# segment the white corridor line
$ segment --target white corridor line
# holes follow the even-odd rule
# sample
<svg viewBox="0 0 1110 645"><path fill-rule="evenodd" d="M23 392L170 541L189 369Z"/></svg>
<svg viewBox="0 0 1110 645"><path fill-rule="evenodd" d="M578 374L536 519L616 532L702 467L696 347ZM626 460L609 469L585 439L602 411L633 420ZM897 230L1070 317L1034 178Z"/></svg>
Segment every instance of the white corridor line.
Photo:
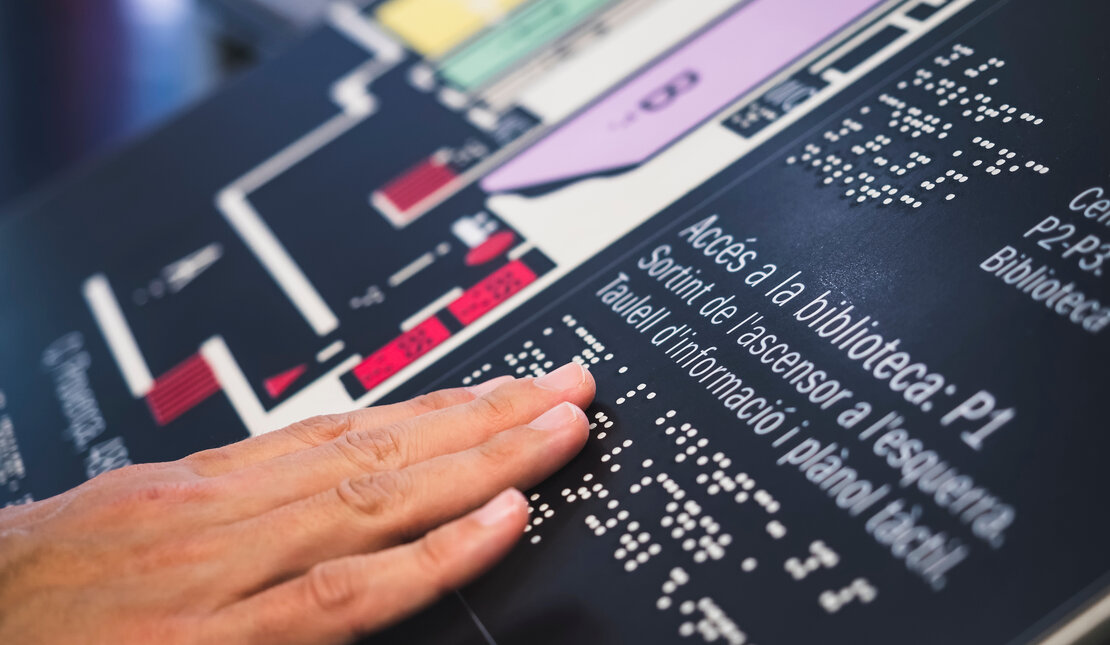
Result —
<svg viewBox="0 0 1110 645"><path fill-rule="evenodd" d="M85 298L131 393L136 398L144 397L153 388L154 380L130 328L116 299L107 278L104 274L96 274L86 280L82 289Z"/></svg>
<svg viewBox="0 0 1110 645"><path fill-rule="evenodd" d="M342 111L307 133L237 179L217 194L215 201L217 208L318 336L326 336L339 328L339 320L304 272L250 202L249 195L363 122L377 111L377 101L368 89L374 80L396 65L404 56L403 49L375 27L359 17L355 8L339 3L332 11L331 20L350 37L353 30L358 36L360 44L368 48L374 56L335 82L331 88L331 98Z"/></svg>
<svg viewBox="0 0 1110 645"><path fill-rule="evenodd" d="M256 212L243 193L232 189L226 189L217 197L217 204L225 218L313 329L318 336L325 336L339 327L339 320L269 227Z"/></svg>

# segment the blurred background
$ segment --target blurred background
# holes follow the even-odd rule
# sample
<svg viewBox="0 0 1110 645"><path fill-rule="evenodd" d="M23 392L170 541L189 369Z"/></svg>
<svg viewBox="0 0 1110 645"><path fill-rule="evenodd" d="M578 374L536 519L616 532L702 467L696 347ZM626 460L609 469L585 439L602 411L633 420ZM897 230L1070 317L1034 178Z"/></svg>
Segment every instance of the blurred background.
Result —
<svg viewBox="0 0 1110 645"><path fill-rule="evenodd" d="M224 82L287 46L318 21L327 0L3 0L0 4L0 218L8 205L79 164L104 155L215 90Z"/></svg>

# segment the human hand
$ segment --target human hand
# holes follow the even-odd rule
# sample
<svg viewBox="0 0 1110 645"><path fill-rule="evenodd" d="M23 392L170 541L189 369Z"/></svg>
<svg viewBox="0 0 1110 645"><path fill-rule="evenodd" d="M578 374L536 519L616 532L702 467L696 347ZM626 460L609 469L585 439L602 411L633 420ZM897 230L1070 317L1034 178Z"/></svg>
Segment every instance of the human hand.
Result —
<svg viewBox="0 0 1110 645"><path fill-rule="evenodd" d="M520 537L527 521L527 502L514 488L530 488L562 466L582 448L589 434L583 408L594 397L594 382L588 371L573 363L539 379L498 378L473 388L444 390L403 403L313 419L174 462L132 466L107 473L57 497L0 511L0 643L320 644L343 643L392 624L494 565Z"/></svg>

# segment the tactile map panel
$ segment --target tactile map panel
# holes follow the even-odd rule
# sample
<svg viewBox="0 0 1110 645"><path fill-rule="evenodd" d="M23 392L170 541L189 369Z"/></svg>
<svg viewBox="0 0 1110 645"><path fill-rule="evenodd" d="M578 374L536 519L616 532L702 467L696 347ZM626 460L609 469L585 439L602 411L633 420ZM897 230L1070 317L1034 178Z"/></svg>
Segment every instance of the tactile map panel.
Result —
<svg viewBox="0 0 1110 645"><path fill-rule="evenodd" d="M600 387L585 452L530 495L532 519L522 543L487 577L377 640L440 643L903 643L1035 641L1110 588L1110 521L1105 512L1107 328L1110 323L1110 130L1107 126L1110 7L1097 0L698 0L388 0L332 6L327 25L285 55L123 153L24 208L0 230L0 504L45 498L124 464L169 459L279 428L293 421L506 374L539 375L568 359L590 365Z"/></svg>

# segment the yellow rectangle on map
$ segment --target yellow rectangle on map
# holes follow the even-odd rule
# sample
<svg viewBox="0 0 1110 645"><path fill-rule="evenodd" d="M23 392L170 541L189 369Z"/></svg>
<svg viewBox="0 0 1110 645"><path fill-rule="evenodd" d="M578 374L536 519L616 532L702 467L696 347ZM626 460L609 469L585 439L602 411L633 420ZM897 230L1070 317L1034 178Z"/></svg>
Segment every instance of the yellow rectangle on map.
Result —
<svg viewBox="0 0 1110 645"><path fill-rule="evenodd" d="M377 21L404 39L411 49L429 58L436 58L445 54L490 24L527 0L391 0L378 7L374 13Z"/></svg>

